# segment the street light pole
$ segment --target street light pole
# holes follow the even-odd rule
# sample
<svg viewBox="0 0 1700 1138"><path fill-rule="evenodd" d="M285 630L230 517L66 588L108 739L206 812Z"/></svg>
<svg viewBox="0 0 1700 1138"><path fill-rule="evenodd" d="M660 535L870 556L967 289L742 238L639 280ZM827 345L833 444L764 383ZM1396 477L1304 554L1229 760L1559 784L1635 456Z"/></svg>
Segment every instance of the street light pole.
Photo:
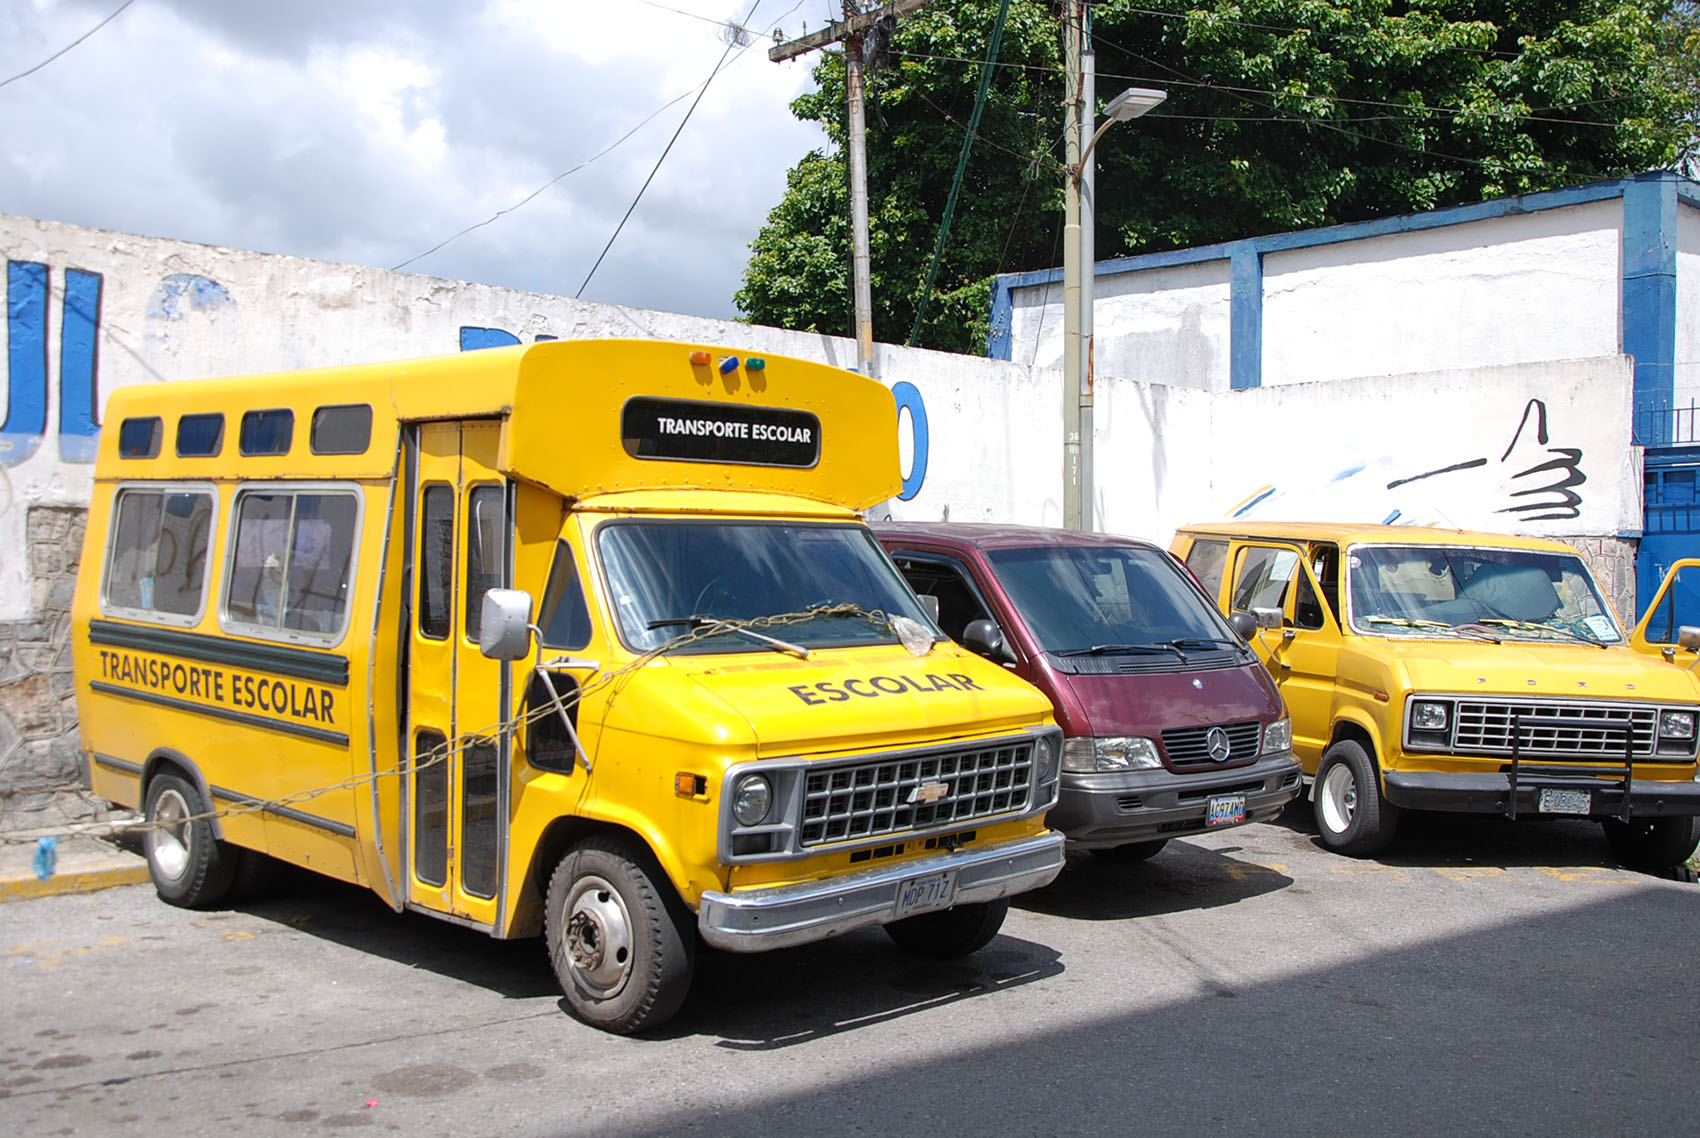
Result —
<svg viewBox="0 0 1700 1138"><path fill-rule="evenodd" d="M1095 128L1095 54L1089 51L1076 52L1070 42L1070 90L1080 89L1082 96L1078 117L1066 124L1068 140L1087 139L1077 156L1073 145L1068 148L1064 250L1064 370L1065 398L1064 527L1090 531L1094 526L1094 418L1093 290L1095 218L1093 194L1095 181L1090 152L1114 123L1141 116L1167 98L1163 90L1128 87L1105 107L1106 121Z"/></svg>

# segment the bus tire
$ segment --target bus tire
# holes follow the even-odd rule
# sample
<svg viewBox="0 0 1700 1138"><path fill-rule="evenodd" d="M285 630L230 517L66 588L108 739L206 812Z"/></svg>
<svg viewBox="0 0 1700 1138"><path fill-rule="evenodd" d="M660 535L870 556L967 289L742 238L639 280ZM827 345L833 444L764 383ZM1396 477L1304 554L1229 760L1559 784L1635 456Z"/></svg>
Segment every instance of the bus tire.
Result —
<svg viewBox="0 0 1700 1138"><path fill-rule="evenodd" d="M996 936L1006 916L1010 903L1007 897L992 901L960 905L950 909L910 917L884 925L885 931L896 945L907 952L936 959L952 959L970 954L985 946Z"/></svg>
<svg viewBox="0 0 1700 1138"><path fill-rule="evenodd" d="M1688 816L1630 820L1626 823L1617 819L1604 819L1602 824L1612 855L1626 867L1657 872L1683 866L1695 852L1697 842L1696 819Z"/></svg>
<svg viewBox="0 0 1700 1138"><path fill-rule="evenodd" d="M1341 739L1325 752L1317 773L1313 798L1315 816L1322 843L1336 852L1356 857L1370 856L1386 849L1393 840L1399 816L1398 808L1383 798L1376 766L1365 747L1353 739Z"/></svg>
<svg viewBox="0 0 1700 1138"><path fill-rule="evenodd" d="M1169 839L1152 839L1109 847L1094 848L1090 851L1099 858L1119 863L1135 863L1149 860L1166 847Z"/></svg>
<svg viewBox="0 0 1700 1138"><path fill-rule="evenodd" d="M143 832L143 849L157 894L166 903L196 910L217 905L230 894L242 851L216 839L210 819L197 817L210 811L198 789L186 778L175 772L162 772L150 780L143 813L148 826Z"/></svg>
<svg viewBox="0 0 1700 1138"><path fill-rule="evenodd" d="M649 852L627 839L597 836L582 841L567 853L551 876L546 898L545 931L551 963L573 1014L586 1023L616 1034L630 1034L666 1021L678 1010L689 988L693 970L695 938L685 909Z"/></svg>

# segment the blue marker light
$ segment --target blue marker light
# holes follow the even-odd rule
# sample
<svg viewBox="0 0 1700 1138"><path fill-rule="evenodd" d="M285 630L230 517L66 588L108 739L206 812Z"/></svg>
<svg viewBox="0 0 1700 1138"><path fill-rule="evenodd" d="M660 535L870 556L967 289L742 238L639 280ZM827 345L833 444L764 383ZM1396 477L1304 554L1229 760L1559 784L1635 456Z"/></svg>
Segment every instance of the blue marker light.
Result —
<svg viewBox="0 0 1700 1138"><path fill-rule="evenodd" d="M735 356L723 357L719 362L719 369L722 374L728 374L737 369L740 362L739 358Z"/></svg>

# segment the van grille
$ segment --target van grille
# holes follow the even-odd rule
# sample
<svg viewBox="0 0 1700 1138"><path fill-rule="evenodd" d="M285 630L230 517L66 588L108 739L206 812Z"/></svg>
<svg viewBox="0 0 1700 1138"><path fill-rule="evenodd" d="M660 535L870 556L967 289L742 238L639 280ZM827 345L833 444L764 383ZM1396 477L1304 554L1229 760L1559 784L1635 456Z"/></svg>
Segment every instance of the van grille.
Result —
<svg viewBox="0 0 1700 1138"><path fill-rule="evenodd" d="M1623 756L1622 726L1630 726L1635 755L1652 755L1658 716L1657 709L1604 705L1588 702L1529 699L1515 701L1459 700L1453 746L1460 753L1510 754L1513 748L1513 715L1559 718L1570 721L1563 727L1522 727L1519 740L1522 753L1582 758Z"/></svg>
<svg viewBox="0 0 1700 1138"><path fill-rule="evenodd" d="M1178 771L1212 769L1220 769L1223 765L1240 762L1253 758L1258 754L1261 731L1260 722L1254 721L1219 725L1228 737L1230 747L1228 756L1220 762L1213 760L1209 751L1209 733L1218 725L1206 725L1165 730L1161 736L1171 767Z"/></svg>
<svg viewBox="0 0 1700 1138"><path fill-rule="evenodd" d="M805 776L802 806L801 844L805 847L921 830L1027 809L1032 798L1034 741L1024 740L996 745L856 764L811 768Z"/></svg>

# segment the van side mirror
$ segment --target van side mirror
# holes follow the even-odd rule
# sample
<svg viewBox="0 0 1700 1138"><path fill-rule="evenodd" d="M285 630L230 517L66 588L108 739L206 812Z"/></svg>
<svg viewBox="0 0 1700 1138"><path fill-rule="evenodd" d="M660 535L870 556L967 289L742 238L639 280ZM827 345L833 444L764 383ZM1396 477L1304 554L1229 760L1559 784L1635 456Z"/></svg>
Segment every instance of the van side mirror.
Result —
<svg viewBox="0 0 1700 1138"><path fill-rule="evenodd" d="M1258 627L1257 619L1251 612L1243 611L1234 611L1228 615L1228 624L1241 639L1249 642L1254 636Z"/></svg>
<svg viewBox="0 0 1700 1138"><path fill-rule="evenodd" d="M488 589L482 598L479 646L482 654L493 659L512 661L523 659L531 653L531 631L530 618L532 599L527 591L507 589Z"/></svg>
<svg viewBox="0 0 1700 1138"><path fill-rule="evenodd" d="M990 618L981 618L969 622L965 627L962 636L962 645L977 654L998 663L1015 663L1016 659L997 623Z"/></svg>
<svg viewBox="0 0 1700 1138"><path fill-rule="evenodd" d="M1700 626L1683 625L1678 628L1677 643L1680 648L1690 651L1700 651Z"/></svg>
<svg viewBox="0 0 1700 1138"><path fill-rule="evenodd" d="M1284 627L1284 615L1281 609L1260 607L1250 610L1256 622L1256 627L1260 629L1272 629Z"/></svg>

